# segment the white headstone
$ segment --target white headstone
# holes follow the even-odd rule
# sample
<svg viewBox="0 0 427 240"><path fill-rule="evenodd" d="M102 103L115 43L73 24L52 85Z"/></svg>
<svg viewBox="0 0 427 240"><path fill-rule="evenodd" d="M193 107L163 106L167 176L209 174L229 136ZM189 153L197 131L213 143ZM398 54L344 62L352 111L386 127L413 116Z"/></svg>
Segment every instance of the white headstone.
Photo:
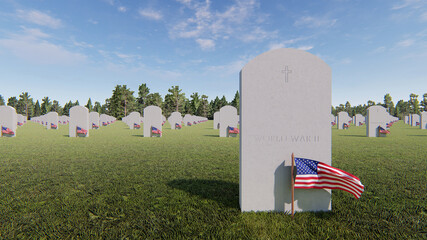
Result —
<svg viewBox="0 0 427 240"><path fill-rule="evenodd" d="M337 128L341 130L342 129L344 129L344 124L347 124L349 126L350 123L352 119L349 116L347 112L339 112L337 115L337 123L338 127Z"/></svg>
<svg viewBox="0 0 427 240"><path fill-rule="evenodd" d="M181 125L182 128L182 116L180 112L174 112L169 116L168 121L171 127L171 129L176 129L176 124Z"/></svg>
<svg viewBox="0 0 427 240"><path fill-rule="evenodd" d="M89 129L98 129L100 125L100 120L99 113L97 112L90 112L89 115Z"/></svg>
<svg viewBox="0 0 427 240"><path fill-rule="evenodd" d="M162 109L157 106L149 106L144 109L144 137L152 137L152 127L154 127L161 131L162 131Z"/></svg>
<svg viewBox="0 0 427 240"><path fill-rule="evenodd" d="M227 105L227 106L222 107L220 110L219 132L219 136L222 137L229 137L228 133L229 127L237 128L238 123L237 116L237 110L235 107Z"/></svg>
<svg viewBox="0 0 427 240"><path fill-rule="evenodd" d="M192 120L192 116L189 114L185 114L184 118L183 119L185 126L191 126L193 124Z"/></svg>
<svg viewBox="0 0 427 240"><path fill-rule="evenodd" d="M420 115L416 114L412 114L411 117L411 126L417 126L417 123L420 124Z"/></svg>
<svg viewBox="0 0 427 240"><path fill-rule="evenodd" d="M139 129L140 127L141 121L140 123L141 118L141 114L138 112L131 112L127 117L127 123L130 129Z"/></svg>
<svg viewBox="0 0 427 240"><path fill-rule="evenodd" d="M17 124L17 115L16 111L13 107L9 106L2 105L1 107L0 105L0 128L2 132L1 132L0 136L7 137L14 137L16 136ZM11 131L4 130L2 129L5 128Z"/></svg>
<svg viewBox="0 0 427 240"><path fill-rule="evenodd" d="M356 114L355 116L354 123L356 126L362 126L365 122L365 118L364 116L360 114Z"/></svg>
<svg viewBox="0 0 427 240"><path fill-rule="evenodd" d="M427 112L421 112L420 117L420 129L427 129Z"/></svg>
<svg viewBox="0 0 427 240"><path fill-rule="evenodd" d="M46 125L45 125L47 129L58 129L58 124L59 120L58 113L56 112L50 112L45 115L44 115L46 123Z"/></svg>
<svg viewBox="0 0 427 240"><path fill-rule="evenodd" d="M366 131L367 137L380 137L379 131L379 127L386 129L387 121L386 119L388 114L385 108L381 106L377 105L373 106L372 106L367 109L366 124Z"/></svg>
<svg viewBox="0 0 427 240"><path fill-rule="evenodd" d="M87 108L83 106L75 106L70 109L69 114L70 114L69 119L69 137L89 137L89 112ZM88 132L85 135L83 134L77 134L78 128L80 128Z"/></svg>
<svg viewBox="0 0 427 240"><path fill-rule="evenodd" d="M240 74L240 122L241 126L240 143L240 205L242 211L291 211L291 154L294 153L296 157L307 158L331 165L331 131L330 127L331 95L331 69L326 63L316 56L302 50L290 49L276 49L260 55L245 65ZM295 189L295 211L326 211L331 209L331 191L322 189Z"/></svg>

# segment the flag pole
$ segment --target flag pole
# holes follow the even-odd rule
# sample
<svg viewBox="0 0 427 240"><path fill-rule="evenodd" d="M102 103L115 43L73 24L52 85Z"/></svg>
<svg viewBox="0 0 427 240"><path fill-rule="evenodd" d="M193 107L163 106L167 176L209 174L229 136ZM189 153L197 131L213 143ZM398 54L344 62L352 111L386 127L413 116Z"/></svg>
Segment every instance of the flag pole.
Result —
<svg viewBox="0 0 427 240"><path fill-rule="evenodd" d="M291 202L291 216L293 220L294 218L294 153L292 153L291 157L292 157L291 174L291 199L292 197Z"/></svg>

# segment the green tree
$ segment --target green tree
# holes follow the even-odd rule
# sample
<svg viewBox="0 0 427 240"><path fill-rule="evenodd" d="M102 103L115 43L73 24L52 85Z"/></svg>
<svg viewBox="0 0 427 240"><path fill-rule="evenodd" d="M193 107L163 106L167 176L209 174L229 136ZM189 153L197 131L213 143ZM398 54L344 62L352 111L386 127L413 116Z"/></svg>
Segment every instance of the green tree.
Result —
<svg viewBox="0 0 427 240"><path fill-rule="evenodd" d="M371 100L368 100L367 105L368 109L370 106L374 106L375 104L375 102Z"/></svg>
<svg viewBox="0 0 427 240"><path fill-rule="evenodd" d="M220 100L218 96L216 96L216 98L210 102L210 110L211 110L209 115L209 119L213 119L213 116L215 112L219 111L219 104Z"/></svg>
<svg viewBox="0 0 427 240"><path fill-rule="evenodd" d="M197 109L199 108L200 102L201 101L200 98L199 94L196 92L191 95L190 96L191 100L190 101L190 114L196 115L197 113Z"/></svg>
<svg viewBox="0 0 427 240"><path fill-rule="evenodd" d="M160 94L156 92L157 93L151 93L147 95L146 102L147 106L151 106L152 105L157 106L161 108L162 108L163 102L163 100Z"/></svg>
<svg viewBox="0 0 427 240"><path fill-rule="evenodd" d="M33 113L33 107L34 103L33 100L28 93L29 92L22 92L22 94L18 97L20 97L18 101L19 110L18 113L23 114L26 116L26 119L30 119L28 118L31 117Z"/></svg>
<svg viewBox="0 0 427 240"><path fill-rule="evenodd" d="M172 102L172 106L174 109L174 111L178 112L182 111L183 107L183 103L185 100L185 93L182 92L182 89L179 88L179 86L173 86L167 91L171 94L167 94L167 96L169 95ZM166 101L166 95L165 97L165 103Z"/></svg>
<svg viewBox="0 0 427 240"><path fill-rule="evenodd" d="M57 100L53 100L51 108L51 110L49 111L56 112L59 114L61 114L62 113L62 109L58 101Z"/></svg>
<svg viewBox="0 0 427 240"><path fill-rule="evenodd" d="M88 109L90 113L93 109L93 104L92 106L91 98L89 98L87 104L86 103L85 107L88 108Z"/></svg>
<svg viewBox="0 0 427 240"><path fill-rule="evenodd" d="M393 102L392 99L391 95L388 92L384 97L384 107L388 110L389 114L394 115L395 107Z"/></svg>
<svg viewBox="0 0 427 240"><path fill-rule="evenodd" d="M422 100L420 105L421 105L422 108L421 108L425 113L427 110L427 93L424 93L423 96L423 100ZM1 98L0 100L1 101ZM1 106L1 103L0 104Z"/></svg>
<svg viewBox="0 0 427 240"><path fill-rule="evenodd" d="M136 100L137 101L138 109L140 113L143 113L143 109L147 106L148 106L146 103L148 94L150 93L150 90L145 83L143 84L141 84L138 89L138 96Z"/></svg>
<svg viewBox="0 0 427 240"><path fill-rule="evenodd" d="M74 104L71 102L71 99L69 102L65 104L62 111L62 115L70 116L69 115L69 111L71 107L73 107Z"/></svg>
<svg viewBox="0 0 427 240"><path fill-rule="evenodd" d="M414 114L418 114L420 113L420 109L419 109L420 107L419 102L417 98L418 98L418 95L417 95L413 93L411 93L410 96L410 101L409 99L410 107L410 111L411 111L410 113Z"/></svg>
<svg viewBox="0 0 427 240"><path fill-rule="evenodd" d="M8 100L8 101L7 105L12 107L15 108L16 108L16 107L18 103L18 99L15 97L10 97Z"/></svg>
<svg viewBox="0 0 427 240"><path fill-rule="evenodd" d="M230 104L230 105L235 107L237 109L237 113L239 116L240 112L239 114L240 110L239 108L240 104L240 95L238 91L237 90L235 95L234 98Z"/></svg>
<svg viewBox="0 0 427 240"><path fill-rule="evenodd" d="M42 99L41 110L41 114L43 115L51 111L51 110L52 103L48 96L47 98L47 96Z"/></svg>
<svg viewBox="0 0 427 240"><path fill-rule="evenodd" d="M131 111L134 107L135 103L135 99L133 95L134 92L129 90L126 85L116 85L115 89L113 90L113 94L111 98L107 101L106 102L109 113L111 115L117 118L117 119L121 119L125 116L126 116L128 111Z"/></svg>
<svg viewBox="0 0 427 240"><path fill-rule="evenodd" d="M34 109L33 116L37 117L41 115L41 109L40 105L39 100L37 100L34 106Z"/></svg>
<svg viewBox="0 0 427 240"><path fill-rule="evenodd" d="M349 115L351 118L353 116L352 113L351 105L348 100L345 105L345 110Z"/></svg>
<svg viewBox="0 0 427 240"><path fill-rule="evenodd" d="M208 100L208 96L203 94L201 97L201 100L197 111L197 115L199 116L208 117L209 109L210 106Z"/></svg>
<svg viewBox="0 0 427 240"><path fill-rule="evenodd" d="M219 101L218 106L219 104L219 108L217 109L223 108L221 107L225 106L230 104L228 103L225 96L223 96Z"/></svg>
<svg viewBox="0 0 427 240"><path fill-rule="evenodd" d="M0 95L0 106L3 105L5 105L4 99L2 95Z"/></svg>
<svg viewBox="0 0 427 240"><path fill-rule="evenodd" d="M101 113L101 107L102 109L100 102L96 101L95 102L93 109L95 111L99 113Z"/></svg>

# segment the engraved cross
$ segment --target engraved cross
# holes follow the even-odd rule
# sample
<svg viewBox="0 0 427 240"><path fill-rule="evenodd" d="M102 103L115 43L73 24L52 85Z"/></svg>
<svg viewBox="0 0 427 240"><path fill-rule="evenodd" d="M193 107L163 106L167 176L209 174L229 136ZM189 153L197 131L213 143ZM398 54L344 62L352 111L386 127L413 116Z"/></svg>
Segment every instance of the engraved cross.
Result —
<svg viewBox="0 0 427 240"><path fill-rule="evenodd" d="M288 74L293 72L291 71L293 70L289 70L287 65L286 67L285 65L285 69L280 72L285 73L285 81L287 84L288 80Z"/></svg>

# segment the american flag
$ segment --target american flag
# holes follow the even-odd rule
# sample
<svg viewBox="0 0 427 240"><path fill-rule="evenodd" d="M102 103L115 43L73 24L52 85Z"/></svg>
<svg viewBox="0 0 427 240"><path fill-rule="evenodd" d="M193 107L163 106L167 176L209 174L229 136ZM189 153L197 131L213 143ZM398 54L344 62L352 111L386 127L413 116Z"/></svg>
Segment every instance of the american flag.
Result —
<svg viewBox="0 0 427 240"><path fill-rule="evenodd" d="M56 129L57 129L57 125L56 125L53 123L51 123L51 128Z"/></svg>
<svg viewBox="0 0 427 240"><path fill-rule="evenodd" d="M140 125L136 123L134 123L134 128L135 128L139 129L140 127Z"/></svg>
<svg viewBox="0 0 427 240"><path fill-rule="evenodd" d="M14 135L14 132L10 129L6 127L2 126L2 134L10 135Z"/></svg>
<svg viewBox="0 0 427 240"><path fill-rule="evenodd" d="M311 188L322 189L338 189L346 191L352 194L357 198L359 198L364 190L364 186L361 184L360 179L353 175L344 171L330 166L321 162L316 161L308 159L299 158L295 158L295 162L297 170L297 174L295 180L294 188L305 189Z"/></svg>
<svg viewBox="0 0 427 240"><path fill-rule="evenodd" d="M379 129L379 133L388 134L391 132L385 129L380 126L378 129Z"/></svg>
<svg viewBox="0 0 427 240"><path fill-rule="evenodd" d="M86 135L87 134L87 130L84 129L78 126L77 125L76 131L77 129L77 134Z"/></svg>

